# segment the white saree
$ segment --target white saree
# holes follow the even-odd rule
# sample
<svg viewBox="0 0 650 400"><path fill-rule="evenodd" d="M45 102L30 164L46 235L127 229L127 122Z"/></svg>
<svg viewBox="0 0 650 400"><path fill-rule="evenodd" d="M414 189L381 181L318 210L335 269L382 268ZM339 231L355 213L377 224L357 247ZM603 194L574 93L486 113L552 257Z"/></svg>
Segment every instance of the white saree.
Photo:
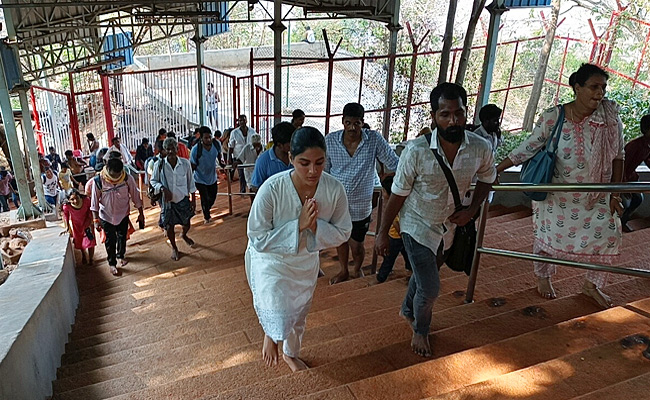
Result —
<svg viewBox="0 0 650 400"><path fill-rule="evenodd" d="M247 278L253 295L254 307L265 333L275 342L284 340L284 353L292 357L297 357L319 270L319 251L337 246L347 241L352 228L347 199L342 184L326 172L322 174L314 197L318 206L318 216L316 234L307 229L299 234L299 220L302 204L291 179L292 170L274 175L261 186L252 205L248 221L248 244L245 260Z"/></svg>

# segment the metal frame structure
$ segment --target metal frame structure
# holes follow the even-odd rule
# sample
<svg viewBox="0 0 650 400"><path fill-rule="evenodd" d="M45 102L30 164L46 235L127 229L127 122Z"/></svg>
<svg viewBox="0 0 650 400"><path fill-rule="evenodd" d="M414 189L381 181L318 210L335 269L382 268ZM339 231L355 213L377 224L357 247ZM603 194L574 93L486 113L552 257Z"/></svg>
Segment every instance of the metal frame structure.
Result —
<svg viewBox="0 0 650 400"><path fill-rule="evenodd" d="M153 42L195 32L199 25L224 22L233 23L273 23L278 17L270 6L273 1L245 0L229 1L226 15L216 11L205 11L206 2L191 0L145 0L141 1L115 0L42 1L34 0L4 0L0 7L13 23L15 30L15 43L18 49L25 78L29 81L56 75L74 69L98 66L109 62L106 57L117 51L127 49L119 47L104 51L104 45L110 36L132 29L133 37L131 44L133 48ZM283 14L280 7L279 16L282 21L296 21L353 18L361 18L390 23L399 11L399 0L286 0L276 1L275 5L289 5L289 10ZM256 17L252 11L257 7L261 10L262 18ZM303 9L303 17L295 17L294 9Z"/></svg>

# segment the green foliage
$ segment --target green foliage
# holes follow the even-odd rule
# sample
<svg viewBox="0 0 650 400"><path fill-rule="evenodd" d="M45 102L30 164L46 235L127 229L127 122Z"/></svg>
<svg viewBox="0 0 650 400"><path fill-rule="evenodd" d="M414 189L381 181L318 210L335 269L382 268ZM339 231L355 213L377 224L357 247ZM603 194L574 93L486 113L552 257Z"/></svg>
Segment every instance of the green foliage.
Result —
<svg viewBox="0 0 650 400"><path fill-rule="evenodd" d="M627 82L622 82L618 79L610 79L610 86L614 86L608 90L607 97L616 102L620 107L620 116L624 126L624 134L626 142L641 135L639 123L642 116L650 113L650 93L646 90L631 90L631 85Z"/></svg>
<svg viewBox="0 0 650 400"><path fill-rule="evenodd" d="M502 133L504 141L503 141L502 145L497 148L497 152L495 156L495 161L499 162L506 158L510 152L516 148L520 144L530 135L530 132L524 131L513 132L503 131Z"/></svg>

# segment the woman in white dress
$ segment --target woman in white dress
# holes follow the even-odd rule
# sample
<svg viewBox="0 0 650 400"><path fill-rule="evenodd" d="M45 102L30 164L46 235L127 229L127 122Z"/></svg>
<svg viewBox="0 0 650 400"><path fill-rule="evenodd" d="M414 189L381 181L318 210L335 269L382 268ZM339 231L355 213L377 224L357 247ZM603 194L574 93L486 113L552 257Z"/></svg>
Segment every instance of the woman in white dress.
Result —
<svg viewBox="0 0 650 400"><path fill-rule="evenodd" d="M246 253L246 273L253 296L254 307L265 333L262 356L267 365L276 365L278 358L278 342L283 341L283 359L293 371L308 369L307 365L298 357L319 269L319 250L336 247L348 240L352 228L347 199L342 184L327 173L323 173L326 147L323 135L315 128L305 127L296 131L292 136L290 157L295 169L273 175L260 188L252 205L248 222L248 245Z"/></svg>
<svg viewBox="0 0 650 400"><path fill-rule="evenodd" d="M608 73L595 65L583 64L581 68L570 76L569 82L575 92L575 100L563 106L565 111L558 146L552 183L598 183L621 182L623 173L624 142L617 104L605 98ZM617 194L599 193L570 193L550 192L544 201L533 201L534 250L536 254L577 261L611 265L616 261L622 237L619 217L622 213L621 197ZM546 143L560 115L559 107L553 107L542 113L531 135L496 167L499 173L515 164L520 164L534 156ZM607 273L588 271L581 291L604 307L612 307L611 299L600 290L606 283ZM542 297L550 299L557 297L550 278L557 272L555 264L534 262L534 272L538 279L538 291Z"/></svg>

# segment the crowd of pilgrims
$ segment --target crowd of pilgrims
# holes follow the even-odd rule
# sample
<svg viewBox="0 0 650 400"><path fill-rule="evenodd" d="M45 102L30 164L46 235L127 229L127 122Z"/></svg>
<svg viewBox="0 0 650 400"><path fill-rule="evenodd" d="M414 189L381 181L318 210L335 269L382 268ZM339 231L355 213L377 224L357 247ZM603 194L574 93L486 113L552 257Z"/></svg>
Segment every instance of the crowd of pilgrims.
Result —
<svg viewBox="0 0 650 400"><path fill-rule="evenodd" d="M266 146L243 114L237 119L237 128L213 132L207 125L196 129L192 136L179 141L174 133L161 129L152 146L145 138L133 156L117 136L109 149L101 149L92 134L87 135L87 159L67 150L63 161L51 147L48 155L41 158L46 200L61 209L66 228L85 263L92 263L97 237L105 244L110 272L118 276L126 262L126 242L134 229L129 218L131 203L138 211L137 223L144 227L143 203L136 181L127 166L143 171L151 203L160 207L159 226L166 234L174 261L182 256L176 243L175 225L181 225L180 239L190 248L196 245L189 235L198 190L204 224L210 224L220 175L237 173L241 194L252 199L247 226L248 244L245 254L246 275L253 295L253 304L265 334L261 356L270 367L279 361L278 342L282 342L283 360L295 371L308 368L299 353L316 282L320 274L319 251L336 247L340 270L329 280L332 285L363 275L364 246L378 187L382 187L386 201L373 248L383 258L375 284L387 280L400 253L411 278L399 313L413 329L412 350L423 357L432 355L429 340L433 304L441 287L438 272L453 241L455 228L472 221L500 173L531 158L547 144L554 127L560 131L553 183L597 183L637 181L636 167L650 159L650 115L640 121L643 135L625 146L618 106L605 97L608 74L596 65L584 64L569 79L575 95L573 101L543 110L531 134L504 159L495 163L496 150L503 142L500 126L502 110L492 103L480 109L478 127L467 123L467 92L458 84L442 83L430 91L431 125L423 128L416 137L395 147L364 123L364 106L351 102L342 109L341 129L324 134L314 127L304 126L305 113L295 109L291 122L280 122L271 129L272 140ZM532 202L534 253L551 257L609 265L614 264L631 215L643 200L642 194L590 193L556 193L549 193L544 200ZM603 291L608 274L590 271L586 274L581 292L603 307L612 307L612 301ZM548 300L557 297L551 281L557 266L533 261L539 294ZM445 169L451 171L464 207L456 206ZM0 191L10 185L11 173L1 170ZM86 164L99 173L87 179Z"/></svg>

